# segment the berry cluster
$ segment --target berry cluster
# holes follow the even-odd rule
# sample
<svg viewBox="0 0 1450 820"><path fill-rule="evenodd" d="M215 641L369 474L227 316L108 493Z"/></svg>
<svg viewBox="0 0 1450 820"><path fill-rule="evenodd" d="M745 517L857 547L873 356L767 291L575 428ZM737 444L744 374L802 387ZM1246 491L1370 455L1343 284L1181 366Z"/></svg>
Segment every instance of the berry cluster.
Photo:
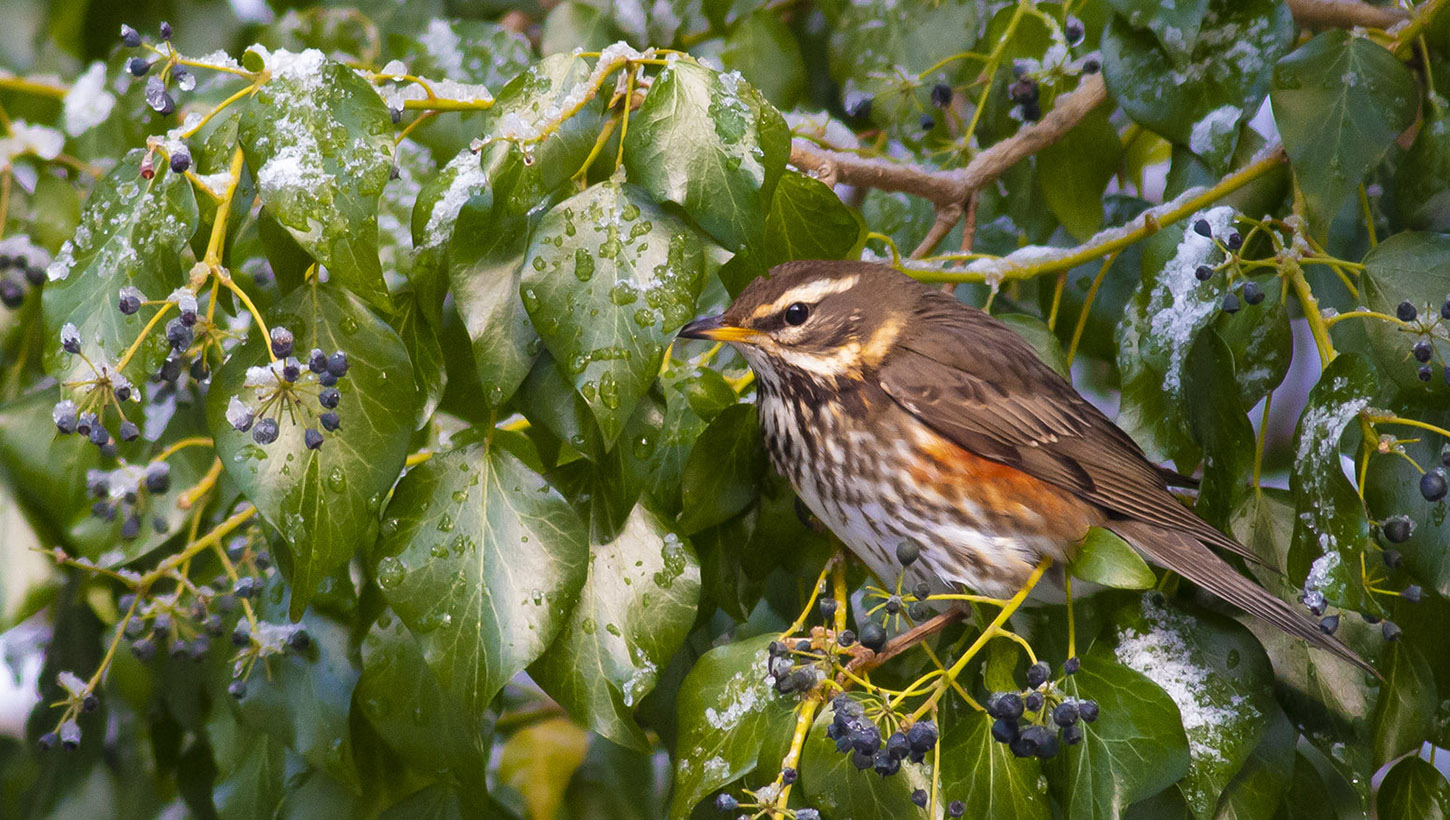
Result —
<svg viewBox="0 0 1450 820"><path fill-rule="evenodd" d="M1396 318L1409 329L1415 331L1417 337L1410 347L1410 357L1415 364L1418 380L1428 383L1434 379L1435 371L1432 361L1439 358L1440 372L1446 383L1450 385L1450 363L1441 358L1434 343L1436 331L1440 330L1443 344L1445 335L1440 320L1450 322L1450 295L1440 306L1437 319L1429 309L1422 313L1412 301L1406 299L1396 306ZM1444 496L1444 476L1442 471L1439 477L1440 498ZM1431 497L1429 492L1425 496L1431 500L1440 500Z"/></svg>
<svg viewBox="0 0 1450 820"><path fill-rule="evenodd" d="M1200 218L1194 221L1191 229L1198 235L1213 240L1225 252L1225 260L1219 266L1199 265L1194 271L1196 280L1208 283L1220 269L1228 268L1228 288L1222 299L1222 309L1229 314L1237 313L1245 303L1255 307L1264 301L1266 295L1257 284L1238 272L1239 254L1243 245L1243 236L1235 230L1222 237L1215 237L1209 221ZM1235 292L1236 279L1241 281L1241 295Z"/></svg>
<svg viewBox="0 0 1450 820"><path fill-rule="evenodd" d="M337 409L342 395L335 385L347 374L349 363L346 354L340 350L328 355L320 349L312 349L305 365L293 356L294 336L286 327L278 326L271 329L269 338L273 359L268 365L248 367L243 387L255 390L256 408L234 396L230 398L225 418L240 432L251 432L253 440L260 445L269 445L279 438L282 414L295 424L300 416L306 423L315 419L317 426L306 425L303 437L305 446L312 450L320 449L324 441L323 431L334 433L340 429L340 418ZM314 399L321 410L315 411L304 399Z"/></svg>
<svg viewBox="0 0 1450 820"><path fill-rule="evenodd" d="M796 694L804 695L812 691L826 676L826 672L822 667L827 662L827 652L813 649L812 640L800 639L791 644L781 641L772 641L768 649L769 656L767 681L772 682L775 689L782 694Z"/></svg>
<svg viewBox="0 0 1450 820"><path fill-rule="evenodd" d="M1067 69L1065 61L1052 64L1040 64L1036 61L1019 61L1013 64L1013 81L1008 88L1008 96L1023 122L1032 123L1041 119L1040 94L1039 84L1045 82L1052 86L1060 76L1074 76L1078 74L1096 74L1100 69L1100 63L1096 56L1089 55L1082 58L1075 69ZM1067 46L1061 57L1066 58L1068 51L1081 45L1084 39L1085 31L1082 21L1070 16L1064 23L1059 47Z"/></svg>
<svg viewBox="0 0 1450 820"><path fill-rule="evenodd" d="M164 116L174 113L176 109L176 101L171 92L172 87L180 91L189 92L196 87L196 77L168 56L149 61L145 56L133 56L126 63L128 73L137 78L146 77L145 97L147 104L155 111ZM128 25L122 25L121 30L121 39L124 46L131 49L141 48L144 44L138 31ZM163 55L175 55L169 44L174 33L171 24L162 22L159 31L162 41L167 44L159 50ZM158 63L162 64L161 70L153 74L152 69Z"/></svg>
<svg viewBox="0 0 1450 820"><path fill-rule="evenodd" d="M138 289L129 285L120 289L116 308L125 316L135 315L143 306L172 304L178 308L179 315L166 325L165 331L172 353L150 379L151 389L135 385L121 372L126 360L114 366L104 359L93 360L85 353L80 331L73 323L65 323L60 332L61 349L68 355L79 358L90 372L90 377L66 383L65 387L80 393L79 404L71 399L63 399L53 407L52 418L60 434L81 434L110 457L115 455L115 439L130 443L141 436L140 426L126 417L125 403L147 400L154 405L162 405L174 399L191 399L189 392L183 396L178 381L182 375L184 362L194 348L199 317L196 296L190 289L179 288L163 301L151 301ZM207 379L207 368L204 357L197 355L190 365L190 375L200 389L204 389ZM107 428L103 417L109 407L114 409L121 419L114 434Z"/></svg>
<svg viewBox="0 0 1450 820"><path fill-rule="evenodd" d="M883 777L897 774L904 760L920 764L937 743L939 731L932 721L919 721L910 725L905 731L895 731L883 740L881 731L866 714L865 706L859 701L843 693L832 699L833 720L827 731L827 737L834 741L839 752L849 754L852 764L859 770L871 769Z"/></svg>
<svg viewBox="0 0 1450 820"><path fill-rule="evenodd" d="M986 713L995 720L991 732L994 739L1007 745L1016 757L1050 758L1056 755L1061 745L1077 745L1083 738L1082 724L1096 721L1100 709L1095 701L1064 698L1047 686L1050 670L1046 663L1038 662L1027 669L1027 692L993 692L986 701ZM1070 675L1080 667L1075 658L1069 660L1064 671Z"/></svg>
<svg viewBox="0 0 1450 820"><path fill-rule="evenodd" d="M171 485L170 465L163 461L154 461L142 468L125 464L112 471L93 469L87 472L86 483L89 493L95 500L92 506L92 515L105 521L121 520L120 537L125 540L133 540L141 534L143 518L152 505L152 500L169 492ZM152 517L152 525L156 532L163 533L168 530L168 522L162 515Z"/></svg>
<svg viewBox="0 0 1450 820"><path fill-rule="evenodd" d="M0 304L11 310L18 309L22 304L27 292L27 287L38 288L43 285L47 277L45 266L23 250L16 253L0 252Z"/></svg>

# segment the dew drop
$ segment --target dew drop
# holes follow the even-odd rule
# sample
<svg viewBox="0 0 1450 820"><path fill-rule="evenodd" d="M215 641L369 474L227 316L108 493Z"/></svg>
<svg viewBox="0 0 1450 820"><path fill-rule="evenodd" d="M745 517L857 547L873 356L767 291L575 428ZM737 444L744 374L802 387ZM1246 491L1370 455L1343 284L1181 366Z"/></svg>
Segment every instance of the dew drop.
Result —
<svg viewBox="0 0 1450 820"><path fill-rule="evenodd" d="M380 587L385 590L395 588L404 578L404 569L401 563L394 557L386 557L379 562L377 570L377 580Z"/></svg>

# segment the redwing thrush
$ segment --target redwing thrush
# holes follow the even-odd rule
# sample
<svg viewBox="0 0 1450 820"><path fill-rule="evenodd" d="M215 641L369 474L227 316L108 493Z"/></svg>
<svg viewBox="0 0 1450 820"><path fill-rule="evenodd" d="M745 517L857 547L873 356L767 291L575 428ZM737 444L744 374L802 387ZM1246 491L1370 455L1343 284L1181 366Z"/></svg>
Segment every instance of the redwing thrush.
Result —
<svg viewBox="0 0 1450 820"><path fill-rule="evenodd" d="M1091 526L1102 526L1121 536L1149 558L1252 614L1367 669L1367 664L1289 605L1239 574L1208 547L1213 545L1254 559L1247 549L1201 520L1172 496L1167 485L1176 474L1151 464L1136 443L1041 360L1023 339L999 320L885 266L858 262L803 261L781 265L746 288L722 315L691 322L680 336L727 341L739 347L758 378L760 424L771 459L808 507L880 578L893 579L904 570L895 557L898 544L915 542L920 558L905 568L907 586L926 580L937 591L959 586L994 597L1009 597L1021 588L1043 556L1059 567L1070 561Z"/></svg>

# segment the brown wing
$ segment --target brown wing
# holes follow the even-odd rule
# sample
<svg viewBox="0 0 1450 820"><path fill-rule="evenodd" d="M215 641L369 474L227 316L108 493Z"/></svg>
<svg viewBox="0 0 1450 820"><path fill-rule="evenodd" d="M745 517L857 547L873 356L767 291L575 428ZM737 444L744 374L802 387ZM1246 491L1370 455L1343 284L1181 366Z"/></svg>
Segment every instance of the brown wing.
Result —
<svg viewBox="0 0 1450 820"><path fill-rule="evenodd" d="M1003 323L940 292L925 289L911 325L876 374L883 390L907 411L970 452L1013 466L1103 507L1113 516L1139 520L1187 533L1258 562L1259 558L1203 521L1177 501L1168 490L1164 470L1151 463L1132 439L1078 393L1070 383L1041 361L1029 344Z"/></svg>

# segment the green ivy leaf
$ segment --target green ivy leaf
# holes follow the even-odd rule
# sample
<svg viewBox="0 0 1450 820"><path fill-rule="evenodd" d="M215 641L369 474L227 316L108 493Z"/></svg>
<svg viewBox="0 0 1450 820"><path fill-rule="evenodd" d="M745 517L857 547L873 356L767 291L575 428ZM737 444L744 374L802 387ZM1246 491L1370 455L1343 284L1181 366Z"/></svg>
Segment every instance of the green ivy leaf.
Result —
<svg viewBox="0 0 1450 820"><path fill-rule="evenodd" d="M1188 404L1191 431L1206 453L1204 470L1195 512L1215 526L1225 525L1236 506L1238 498L1248 490L1256 445L1254 431L1237 396L1238 388L1231 351L1217 332L1211 329L1198 336L1189 354L1186 370L1188 393L1197 398Z"/></svg>
<svg viewBox="0 0 1450 820"><path fill-rule="evenodd" d="M58 337L63 325L73 323L80 333L82 351L96 366L116 365L158 308L147 307L128 317L117 309L118 292L125 286L137 287L149 300L163 300L183 282L178 256L196 229L199 218L195 196L187 179L160 166L151 180L142 179L138 171L145 152L138 149L127 153L87 200L75 235L64 243L47 271L50 278L42 293L45 334L44 362L48 371L63 383L97 378L84 359L64 353ZM141 344L125 373L138 384L157 370L168 349L163 334L154 332Z"/></svg>
<svg viewBox="0 0 1450 820"><path fill-rule="evenodd" d="M1177 785L1194 816L1201 820L1212 818L1222 792L1263 740L1269 718L1279 710L1271 695L1273 673L1267 656L1249 630L1233 621L1206 613L1191 613L1166 602L1156 603L1149 592L1138 606L1121 609L1112 620L1117 625L1115 655L1120 662L1142 672L1168 693L1176 704L1188 742L1190 767Z"/></svg>
<svg viewBox="0 0 1450 820"><path fill-rule="evenodd" d="M1414 646L1405 642L1395 642L1389 647L1387 669L1374 716L1373 743L1373 764L1376 769L1401 755L1417 752L1430 736L1431 722L1427 718L1435 713L1440 703L1433 674L1426 661Z"/></svg>
<svg viewBox="0 0 1450 820"><path fill-rule="evenodd" d="M230 709L216 709L206 725L211 747L217 751L216 758L218 769L211 797L217 816L223 820L250 820L254 818L274 816L282 800L285 770L292 756L285 744L267 732L249 730L242 726Z"/></svg>
<svg viewBox="0 0 1450 820"><path fill-rule="evenodd" d="M489 149L486 156L491 165L481 172L471 166L468 174L476 178L480 193L460 207L448 253L450 280L455 301L473 347L474 359L487 404L495 408L511 397L526 375L538 353L539 339L519 297L520 274L533 225L537 220L510 193L519 183L525 167L518 150L502 145ZM460 156L467 163L477 162L477 158Z"/></svg>
<svg viewBox="0 0 1450 820"><path fill-rule="evenodd" d="M655 687L660 670L681 646L694 620L700 592L699 565L691 546L658 517L637 505L611 542L591 544L589 572L578 603L559 637L529 670L535 681L582 723L614 742L647 752L650 745L632 717L633 708Z"/></svg>
<svg viewBox="0 0 1450 820"><path fill-rule="evenodd" d="M1173 700L1146 676L1117 662L1108 650L1095 648L1084 657L1080 671L1064 680L1063 689L1069 697L1095 700L1101 708L1099 720L1085 728L1083 743L1063 749L1055 760L1047 764L1049 786L1070 817L1091 819L1120 817L1127 806L1171 786L1187 773L1190 759L1188 745L1178 710Z"/></svg>
<svg viewBox="0 0 1450 820"><path fill-rule="evenodd" d="M859 249L866 233L866 227L857 211L845 205L830 187L816 179L794 171L788 171L779 179L765 222L765 240L762 264L766 267L798 259L843 259Z"/></svg>
<svg viewBox="0 0 1450 820"><path fill-rule="evenodd" d="M1270 704L1270 714L1264 722L1267 727L1262 740L1237 774L1228 783L1218 801L1215 820L1273 820L1280 799L1288 788L1293 772L1298 731L1277 705Z"/></svg>
<svg viewBox="0 0 1450 820"><path fill-rule="evenodd" d="M1114 588L1139 590L1152 588L1158 582L1155 573L1128 543L1111 531L1100 527L1093 527L1089 531L1071 565L1071 572L1073 576L1082 580Z"/></svg>
<svg viewBox="0 0 1450 820"><path fill-rule="evenodd" d="M310 766L334 776L352 792L360 794L362 787L354 760L349 722L353 693L359 675L351 655L348 628L344 624L310 610L298 621L310 639L309 647L269 658L264 667L259 663L247 681L247 695L239 701L229 698L241 724L254 732L269 734L299 754ZM277 622L286 618L288 606L285 586L278 578L259 593L256 606L258 617Z"/></svg>
<svg viewBox="0 0 1450 820"><path fill-rule="evenodd" d="M1402 232L1388 237L1365 255L1360 294L1361 307L1394 316L1399 303L1409 300L1426 319L1437 315L1450 292L1450 235L1424 232ZM1423 403L1437 410L1444 407L1450 391L1441 377L1440 366L1450 361L1450 343L1432 334L1409 334L1395 324L1378 319L1360 323L1369 342L1369 351L1380 372L1386 375L1405 399ZM1433 350L1434 377L1428 382L1420 381L1417 373L1419 362L1407 356L1413 343L1422 338L1430 342Z"/></svg>
<svg viewBox="0 0 1450 820"><path fill-rule="evenodd" d="M737 395L718 371L671 362L660 377L660 388L664 395L663 409L657 402L643 402L623 434L624 468L632 484L642 488L656 509L673 516L682 508L682 478L689 455L710 421L725 408L737 403Z"/></svg>
<svg viewBox="0 0 1450 820"><path fill-rule="evenodd" d="M1416 756L1411 756L1396 764L1383 778L1376 798L1377 816L1381 820L1443 820L1450 815L1450 781L1432 764Z"/></svg>
<svg viewBox="0 0 1450 820"><path fill-rule="evenodd" d="M95 559L116 540L113 528L90 514L90 500L84 480L76 480L101 465L100 450L80 436L59 437L50 412L61 395L58 387L28 394L0 405L0 467L19 507L33 523L42 542L64 544L69 552Z"/></svg>
<svg viewBox="0 0 1450 820"><path fill-rule="evenodd" d="M773 778L780 759L770 754L777 746L783 752L794 726L793 705L765 683L768 644L774 635L763 635L714 648L699 659L680 686L674 787L669 816L685 818L706 795L756 771L762 763L765 767L758 778L764 783Z"/></svg>
<svg viewBox="0 0 1450 820"><path fill-rule="evenodd" d="M528 39L521 33L507 29L497 23L483 20L462 20L433 17L418 38L402 37L390 53L402 60L413 74L465 83L481 84L489 88L500 88L528 67L534 57Z"/></svg>
<svg viewBox="0 0 1450 820"><path fill-rule="evenodd" d="M1094 234L1102 224L1104 213L1102 200L1107 184L1118 171L1123 151L1121 141L1105 110L1100 109L1089 114L1062 137L1039 152L1035 180L1048 206L1067 231L1079 240L1085 240Z"/></svg>
<svg viewBox="0 0 1450 820"><path fill-rule="evenodd" d="M818 712L803 746L799 766L800 788L807 805L818 808L827 817L851 817L860 820L887 820L891 818L920 817L924 813L910 801L912 792L917 789L931 790L931 778L925 766L903 761L897 775L883 778L870 771L860 771L852 764L850 755L840 753L826 731L834 719L834 709L829 704Z"/></svg>
<svg viewBox="0 0 1450 820"><path fill-rule="evenodd" d="M1362 356L1344 352L1325 369L1309 394L1295 434L1296 449L1289 482L1297 514L1288 566L1292 578L1306 577L1305 592L1320 592L1329 603L1356 611L1375 611L1379 610L1363 586L1360 569L1370 529L1361 499L1341 469L1339 442L1345 430L1369 404L1376 391L1374 372Z"/></svg>
<svg viewBox="0 0 1450 820"><path fill-rule="evenodd" d="M389 300L378 256L378 201L393 165L393 127L387 107L374 89L351 69L310 49L295 55L282 49L264 58L272 77L261 86L241 115L239 138L249 166L255 171L261 202L298 243L341 284L378 306L386 306Z"/></svg>
<svg viewBox="0 0 1450 820"><path fill-rule="evenodd" d="M737 70L777 108L790 109L799 101L806 84L806 71L800 47L795 36L779 15L762 8L741 19L726 36L720 54L721 61L726 69Z"/></svg>
<svg viewBox="0 0 1450 820"><path fill-rule="evenodd" d="M274 405L280 428L280 438L265 447L255 443L250 433L238 432L225 417L233 396L257 411L256 389L244 387L249 367L266 365L265 340L255 332L214 375L207 399L207 422L225 473L288 543L291 561L283 563L292 586L292 615L298 618L323 579L376 537L378 516L383 498L403 467L418 399L407 351L398 335L355 297L337 287L315 284L295 290L272 310L268 327L285 326L294 333L296 350L303 356L312 348L346 352L350 367L338 384L340 428L317 451L305 448L304 428L318 428L317 416L321 411L306 389L316 381L309 375L299 381L301 391L290 415Z"/></svg>
<svg viewBox="0 0 1450 820"><path fill-rule="evenodd" d="M943 714L940 757L941 773L941 801L948 802L960 800L967 807L964 816L986 820L1046 820L1053 815L1047 794L1040 790L1041 766L1036 760L1016 758L1005 744L991 738L992 719L983 713L968 709L953 699Z"/></svg>
<svg viewBox="0 0 1450 820"><path fill-rule="evenodd" d="M1393 202L1394 212L1403 225L1414 230L1450 232L1450 112L1445 104L1430 97L1430 104L1423 109L1424 120L1414 142L1397 167L1394 179Z"/></svg>
<svg viewBox="0 0 1450 820"><path fill-rule="evenodd" d="M1204 16L1208 9L1208 0L1193 0L1164 4L1151 0L1109 0L1109 4L1131 27L1148 29L1172 59L1175 65L1182 66L1190 59Z"/></svg>
<svg viewBox="0 0 1450 820"><path fill-rule="evenodd" d="M390 748L417 770L428 772L454 771L462 782L481 782L486 772L492 726L490 716L469 717L451 692L444 692L426 661L420 643L391 610L385 610L364 637L361 646L362 673L357 683L357 702L363 714Z"/></svg>
<svg viewBox="0 0 1450 820"><path fill-rule="evenodd" d="M737 252L758 246L763 236L766 208L789 155L790 137L784 120L759 92L735 74L720 74L694 62L681 59L661 69L639 109L631 118L623 153L630 180L642 186L657 200L678 203L702 228L727 249Z"/></svg>
<svg viewBox="0 0 1450 820"><path fill-rule="evenodd" d="M1275 64L1271 100L1276 122L1307 205L1311 231L1322 240L1339 209L1374 166L1382 159L1394 139L1414 122L1419 94L1413 75L1394 55L1377 43L1342 30L1323 32Z"/></svg>
<svg viewBox="0 0 1450 820"><path fill-rule="evenodd" d="M1185 61L1163 47L1152 31L1136 29L1119 16L1111 21L1103 37L1103 72L1115 100L1135 122L1191 150L1214 169L1223 170L1237 143L1240 122L1253 115L1268 90L1272 65L1291 48L1295 29L1288 6L1270 0L1210 0L1207 13L1208 27L1191 40L1191 55Z"/></svg>
<svg viewBox="0 0 1450 820"><path fill-rule="evenodd" d="M420 400L415 422L416 427L421 428L431 418L441 401L447 382L444 356L438 331L425 316L417 292L406 289L394 294L394 311L389 322L404 344L412 364L415 389Z"/></svg>
<svg viewBox="0 0 1450 820"><path fill-rule="evenodd" d="M739 513L755 501L759 490L759 482L767 467L755 406L740 403L721 412L698 439L686 462L681 480L683 511L679 524L686 533L694 533L723 522Z"/></svg>
<svg viewBox="0 0 1450 820"><path fill-rule="evenodd" d="M1144 243L1141 281L1116 329L1123 395L1118 421L1155 460L1171 457L1181 465L1197 463L1197 447L1190 435L1186 367L1195 339L1222 313L1223 273L1204 283L1197 280L1195 270L1202 265L1213 267L1224 261L1224 255L1210 238L1200 236L1192 227L1200 219L1207 221L1217 237L1230 233L1234 211L1226 207L1217 207L1190 217L1180 230L1177 226L1156 233Z"/></svg>
<svg viewBox="0 0 1450 820"><path fill-rule="evenodd" d="M694 315L696 300L706 280L721 262L717 249L682 220L665 212L639 187L613 180L599 183L553 207L540 222L530 242L520 291L526 310L561 369L588 403L608 446L612 446L642 396L658 374L665 347L672 341L675 331Z"/></svg>
<svg viewBox="0 0 1450 820"><path fill-rule="evenodd" d="M585 580L587 545L585 525L556 491L511 453L486 441L461 443L410 470L399 483L387 508L385 532L375 557L375 573L385 598L415 635L444 692L462 704L467 715L482 715L501 686L536 659L564 626Z"/></svg>

